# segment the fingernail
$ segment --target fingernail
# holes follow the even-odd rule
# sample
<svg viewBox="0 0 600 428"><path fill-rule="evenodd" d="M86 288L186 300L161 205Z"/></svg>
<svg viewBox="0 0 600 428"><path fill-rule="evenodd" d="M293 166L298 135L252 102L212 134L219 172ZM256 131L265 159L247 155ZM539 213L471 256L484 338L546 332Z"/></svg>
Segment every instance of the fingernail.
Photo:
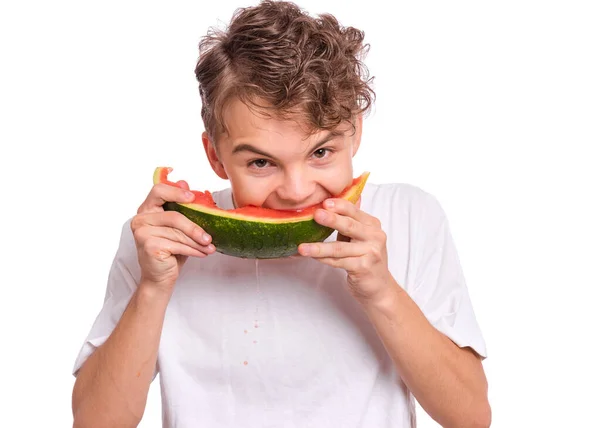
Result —
<svg viewBox="0 0 600 428"><path fill-rule="evenodd" d="M186 191L185 193L185 197L189 199L194 198L195 198L195 196L192 192Z"/></svg>
<svg viewBox="0 0 600 428"><path fill-rule="evenodd" d="M209 234L204 233L202 237L202 241L207 243L209 242L211 238Z"/></svg>
<svg viewBox="0 0 600 428"><path fill-rule="evenodd" d="M207 246L207 249L212 252L213 251L217 250L216 249L214 245L212 244L211 244Z"/></svg>
<svg viewBox="0 0 600 428"><path fill-rule="evenodd" d="M335 204L333 200L326 200L325 203L325 207L328 208L333 208Z"/></svg>
<svg viewBox="0 0 600 428"><path fill-rule="evenodd" d="M301 254L305 255L309 255L311 251L312 248L311 245L307 244L303 244L301 248Z"/></svg>

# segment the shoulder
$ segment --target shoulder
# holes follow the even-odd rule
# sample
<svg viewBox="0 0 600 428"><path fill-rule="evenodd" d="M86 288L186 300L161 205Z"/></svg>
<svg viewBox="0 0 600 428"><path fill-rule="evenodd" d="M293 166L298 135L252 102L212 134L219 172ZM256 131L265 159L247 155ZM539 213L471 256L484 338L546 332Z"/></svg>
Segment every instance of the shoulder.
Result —
<svg viewBox="0 0 600 428"><path fill-rule="evenodd" d="M392 222L405 221L412 223L433 222L439 222L444 220L445 214L443 209L438 199L431 193L418 186L408 183L385 183L381 184L367 183L363 192L361 199L361 209L379 218L383 221L382 217Z"/></svg>
<svg viewBox="0 0 600 428"><path fill-rule="evenodd" d="M229 187L214 191L211 194L215 203L219 208L224 209L233 209L234 207L232 196L232 189Z"/></svg>

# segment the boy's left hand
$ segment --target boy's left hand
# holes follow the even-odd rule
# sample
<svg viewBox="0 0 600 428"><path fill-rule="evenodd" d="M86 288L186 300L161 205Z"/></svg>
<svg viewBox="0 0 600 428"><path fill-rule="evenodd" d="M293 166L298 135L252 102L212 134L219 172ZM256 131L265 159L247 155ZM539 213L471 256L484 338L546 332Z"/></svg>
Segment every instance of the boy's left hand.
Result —
<svg viewBox="0 0 600 428"><path fill-rule="evenodd" d="M361 301L369 301L377 298L391 289L395 282L388 268L386 241L387 237L378 219L360 210L360 199L356 205L349 201L340 199L329 199L323 202L324 209L318 209L315 213L315 221L338 231L338 241L306 244L299 245L299 253L303 256L310 256L328 265L345 269L348 274L348 283L353 294ZM327 204L333 202L332 206Z"/></svg>

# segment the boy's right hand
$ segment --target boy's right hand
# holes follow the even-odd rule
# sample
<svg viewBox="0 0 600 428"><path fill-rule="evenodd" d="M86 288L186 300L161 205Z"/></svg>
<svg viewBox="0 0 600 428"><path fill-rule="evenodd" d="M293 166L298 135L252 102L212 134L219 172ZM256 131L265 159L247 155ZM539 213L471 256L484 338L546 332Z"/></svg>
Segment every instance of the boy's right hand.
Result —
<svg viewBox="0 0 600 428"><path fill-rule="evenodd" d="M187 183L180 181L177 187L161 183L154 185L146 199L139 208L137 215L131 220L131 227L138 252L138 258L141 269L141 282L148 286L155 286L167 292L171 292L183 264L188 256L199 257L205 257L215 251L214 245L210 244L212 238L204 230L195 224L179 212L171 211L166 212L162 206L166 201L188 203L194 200L194 195L190 192Z"/></svg>

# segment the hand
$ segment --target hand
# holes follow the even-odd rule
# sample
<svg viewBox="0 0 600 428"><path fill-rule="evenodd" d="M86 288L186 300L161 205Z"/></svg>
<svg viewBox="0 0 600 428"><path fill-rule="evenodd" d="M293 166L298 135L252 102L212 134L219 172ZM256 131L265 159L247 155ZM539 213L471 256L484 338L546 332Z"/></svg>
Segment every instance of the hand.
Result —
<svg viewBox="0 0 600 428"><path fill-rule="evenodd" d="M386 234L381 228L381 224L378 219L360 210L360 199L357 205L342 199L330 199L323 202L324 209L318 209L315 213L315 221L338 231L338 239L334 242L328 242L304 244L299 245L299 253L304 256L310 256L325 264L346 270L348 275L347 280L351 291L356 298L363 302L378 298L387 293L395 282L388 268L386 241Z"/></svg>
<svg viewBox="0 0 600 428"><path fill-rule="evenodd" d="M154 185L146 199L139 208L137 214L132 220L131 225L138 252L138 258L141 269L141 280L144 284L156 286L170 292L173 287L181 269L188 256L199 257L205 257L215 251L215 247L211 243L211 237L201 228L180 213L173 211L165 212L162 206L166 201L188 203L194 200L194 196L189 190L189 186L183 181L179 181L176 187L161 183Z"/></svg>

